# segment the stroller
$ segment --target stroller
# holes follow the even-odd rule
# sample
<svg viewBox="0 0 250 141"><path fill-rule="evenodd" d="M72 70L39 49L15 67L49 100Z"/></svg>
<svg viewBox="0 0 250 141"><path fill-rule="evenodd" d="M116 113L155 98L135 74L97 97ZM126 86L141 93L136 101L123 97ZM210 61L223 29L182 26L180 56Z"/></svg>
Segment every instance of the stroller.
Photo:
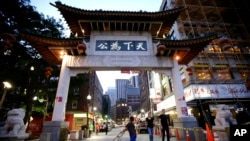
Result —
<svg viewBox="0 0 250 141"><path fill-rule="evenodd" d="M119 134L112 140L115 141L121 141L123 134L124 136L125 131L123 131L119 132Z"/></svg>

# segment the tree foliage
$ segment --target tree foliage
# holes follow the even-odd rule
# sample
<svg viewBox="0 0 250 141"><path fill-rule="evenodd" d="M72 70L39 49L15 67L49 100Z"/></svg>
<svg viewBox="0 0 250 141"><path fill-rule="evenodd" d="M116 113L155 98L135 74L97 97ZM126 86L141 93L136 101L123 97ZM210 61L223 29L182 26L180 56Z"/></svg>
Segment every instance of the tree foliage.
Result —
<svg viewBox="0 0 250 141"><path fill-rule="evenodd" d="M56 81L48 81L44 74L46 67L50 66L47 62L45 62L36 50L27 42L21 38L20 33L23 32L28 32L40 35L51 37L62 37L64 28L62 23L53 18L48 16L46 18L44 15L37 12L34 6L31 6L29 0L2 0L0 3L0 71L0 82L9 81L14 87L8 91L3 107L0 114L5 114L9 109L19 107L23 105L26 109L26 114L25 121L27 121L31 113L33 102L33 97L40 94L44 96L44 93L54 96L54 98L60 68L57 66L51 66L53 68L53 72L50 78ZM11 36L15 38L15 41L10 41L4 37L6 34ZM0 96L2 95L3 89L3 85L0 90ZM35 68L33 72L30 70L31 66ZM7 117L3 116L2 115L0 121Z"/></svg>

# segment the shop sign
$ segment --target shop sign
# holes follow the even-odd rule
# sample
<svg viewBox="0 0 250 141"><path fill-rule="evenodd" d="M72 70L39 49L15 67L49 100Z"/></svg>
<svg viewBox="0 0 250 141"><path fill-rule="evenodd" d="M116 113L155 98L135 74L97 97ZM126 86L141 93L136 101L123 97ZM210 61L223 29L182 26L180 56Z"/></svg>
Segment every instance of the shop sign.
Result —
<svg viewBox="0 0 250 141"><path fill-rule="evenodd" d="M184 89L184 94L186 103L187 102L196 99L209 99L214 98L218 99L231 98L250 98L250 93L243 84L229 84L231 85L223 84L217 85L213 84L205 85L199 85L195 84L197 85L191 85Z"/></svg>

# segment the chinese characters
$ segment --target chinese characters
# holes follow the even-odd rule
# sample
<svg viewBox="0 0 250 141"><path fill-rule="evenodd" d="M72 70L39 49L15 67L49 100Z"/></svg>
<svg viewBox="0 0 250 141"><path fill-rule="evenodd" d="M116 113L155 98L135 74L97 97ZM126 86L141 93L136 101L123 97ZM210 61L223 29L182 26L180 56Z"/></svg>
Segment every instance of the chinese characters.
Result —
<svg viewBox="0 0 250 141"><path fill-rule="evenodd" d="M96 42L96 46L95 50L98 51L147 51L147 46L146 41L124 41L118 40L114 41L104 40L97 40Z"/></svg>

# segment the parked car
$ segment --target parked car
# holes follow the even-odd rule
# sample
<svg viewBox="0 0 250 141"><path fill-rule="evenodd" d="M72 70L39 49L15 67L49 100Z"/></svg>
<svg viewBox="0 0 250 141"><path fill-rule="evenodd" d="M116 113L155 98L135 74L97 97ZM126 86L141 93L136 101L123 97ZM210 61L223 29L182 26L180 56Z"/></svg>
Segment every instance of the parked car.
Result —
<svg viewBox="0 0 250 141"><path fill-rule="evenodd" d="M149 132L147 130L147 125L146 121L139 121L138 128L139 133L145 132L145 133Z"/></svg>

